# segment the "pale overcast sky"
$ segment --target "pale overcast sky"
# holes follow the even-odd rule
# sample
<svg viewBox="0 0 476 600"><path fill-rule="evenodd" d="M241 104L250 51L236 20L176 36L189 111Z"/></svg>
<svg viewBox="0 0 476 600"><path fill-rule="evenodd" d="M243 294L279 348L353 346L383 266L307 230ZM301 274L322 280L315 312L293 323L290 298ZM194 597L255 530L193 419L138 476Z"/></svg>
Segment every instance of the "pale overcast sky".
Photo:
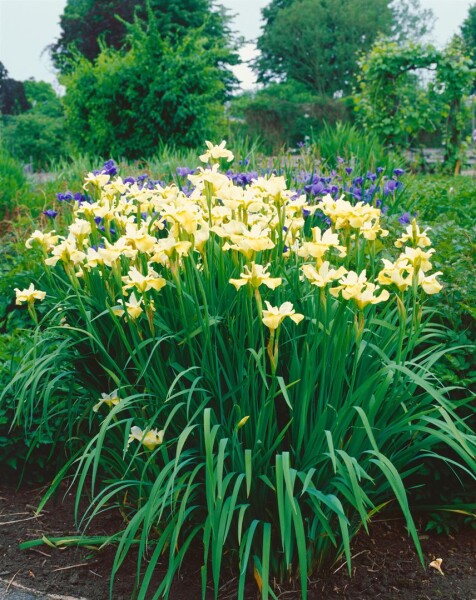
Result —
<svg viewBox="0 0 476 600"><path fill-rule="evenodd" d="M55 83L55 75L45 48L59 37L59 19L67 0L0 0L0 59L13 79L25 80L31 77ZM466 16L470 5L476 3L476 0L420 0L422 6L433 10L437 19L432 41L438 45L444 45L459 28ZM230 9L231 13L236 15L233 25L234 29L248 40L256 39L260 32L261 9L268 4L270 0L221 0L221 4ZM244 66L239 66L236 73L242 82L243 88L253 87L254 80L251 71ZM244 45L241 55L243 60L248 60L253 56L254 48L251 43Z"/></svg>

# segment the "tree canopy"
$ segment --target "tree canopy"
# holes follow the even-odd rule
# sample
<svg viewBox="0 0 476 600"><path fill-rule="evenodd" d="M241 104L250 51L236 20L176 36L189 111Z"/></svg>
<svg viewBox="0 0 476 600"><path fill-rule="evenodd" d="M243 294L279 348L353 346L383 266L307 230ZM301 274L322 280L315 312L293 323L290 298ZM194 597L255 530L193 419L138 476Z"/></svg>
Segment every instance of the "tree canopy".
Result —
<svg viewBox="0 0 476 600"><path fill-rule="evenodd" d="M337 93L350 93L358 70L358 55L371 47L380 34L400 40L413 36L420 36L429 29L432 11L422 11L417 0L402 0L396 3L391 0L273 0L263 11L265 22L263 32L258 41L260 55L255 63L258 81L264 83L286 79L294 79L303 83L313 92L331 96Z"/></svg>
<svg viewBox="0 0 476 600"><path fill-rule="evenodd" d="M468 55L472 60L473 64L476 65L476 4L474 4L469 7L468 13L460 29L461 33L461 37L463 41L465 50ZM476 93L476 79L473 83L472 93Z"/></svg>
<svg viewBox="0 0 476 600"><path fill-rule="evenodd" d="M214 7L213 0L67 0L65 8L60 20L61 33L59 38L50 48L54 65L64 74L73 68L71 60L78 53L92 62L100 53L103 46L118 49L127 46L128 40L127 34L128 26L136 18L147 21L150 9L154 16L161 37L173 40L185 35L191 29L202 29L203 36L216 48L219 41L225 51L220 60L229 64L235 64L238 60L237 56L232 52L229 37L228 18L224 9Z"/></svg>
<svg viewBox="0 0 476 600"><path fill-rule="evenodd" d="M22 113L30 108L30 104L26 96L23 83L12 78L10 78L7 70L4 65L0 61L0 115L14 115Z"/></svg>
<svg viewBox="0 0 476 600"><path fill-rule="evenodd" d="M67 141L67 133L65 129L64 109L61 101L50 83L30 79L22 83L24 93L26 98L28 109L18 114L12 115L4 120L2 132L2 145L16 158L24 162L32 163L35 168L45 168L50 160L56 160L65 155L69 149Z"/></svg>

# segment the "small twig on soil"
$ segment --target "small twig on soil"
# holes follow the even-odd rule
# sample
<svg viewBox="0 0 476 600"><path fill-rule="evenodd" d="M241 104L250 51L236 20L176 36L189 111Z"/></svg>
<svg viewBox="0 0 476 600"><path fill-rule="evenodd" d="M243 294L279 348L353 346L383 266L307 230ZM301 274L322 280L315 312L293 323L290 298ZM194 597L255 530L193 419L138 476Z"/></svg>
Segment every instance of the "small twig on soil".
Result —
<svg viewBox="0 0 476 600"><path fill-rule="evenodd" d="M66 570L88 566L90 566L90 563L81 563L79 564L66 566L64 567L60 567L52 570L52 572L54 572Z"/></svg>
<svg viewBox="0 0 476 600"><path fill-rule="evenodd" d="M90 573L100 578L104 577L103 576L91 570L89 570Z"/></svg>
<svg viewBox="0 0 476 600"><path fill-rule="evenodd" d="M49 558L51 558L51 554L46 553L40 550L34 548L30 548L30 551L32 551L40 554Z"/></svg>
<svg viewBox="0 0 476 600"><path fill-rule="evenodd" d="M360 555L364 553L368 553L371 551L369 550L363 550L352 556L351 555L351 559L353 559ZM343 562L334 572L333 570L333 574L335 574L342 568L347 564L347 562Z"/></svg>
<svg viewBox="0 0 476 600"><path fill-rule="evenodd" d="M19 569L13 576L10 580L7 586L5 591L5 595L6 595L14 580L20 571Z"/></svg>
<svg viewBox="0 0 476 600"><path fill-rule="evenodd" d="M34 519L35 519L39 518L35 515L36 516L33 516L22 519L13 520L0 523L0 526L8 525L26 521Z"/></svg>

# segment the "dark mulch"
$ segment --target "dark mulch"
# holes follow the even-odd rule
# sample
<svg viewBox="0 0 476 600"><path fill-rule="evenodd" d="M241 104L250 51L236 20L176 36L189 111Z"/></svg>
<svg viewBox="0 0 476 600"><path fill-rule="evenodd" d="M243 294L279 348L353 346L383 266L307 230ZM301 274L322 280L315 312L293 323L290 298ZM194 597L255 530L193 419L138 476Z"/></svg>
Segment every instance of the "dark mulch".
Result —
<svg viewBox="0 0 476 600"><path fill-rule="evenodd" d="M310 582L309 600L438 600L476 600L476 530L468 528L448 536L441 536L434 533L422 534L421 539L427 569L421 566L401 519L372 522L370 536L363 534L356 537L352 549L353 558L352 577L348 576L346 566L340 561L328 572ZM22 551L17 547L20 542L43 537L59 537L76 533L73 523L73 494L69 492L48 504L40 516L35 516L34 511L45 488L23 489L17 492L13 486L0 484L0 578L5 582L13 581L42 592L75 596L93 600L107 600L109 596L109 574L114 557L114 548L97 551L84 548L55 549L45 545ZM201 599L200 584L200 562L191 560L184 567L171 595L171 600L197 600ZM113 596L114 600L129 600L133 591L135 565L132 558L116 578ZM95 526L94 535L111 532L116 516L106 514ZM231 574L220 595L220 600L236 598L236 580ZM282 599L299 600L300 594L297 590L281 589L279 595ZM444 575L427 565L436 558L443 559L441 566ZM251 580L247 594L249 600L259 597Z"/></svg>

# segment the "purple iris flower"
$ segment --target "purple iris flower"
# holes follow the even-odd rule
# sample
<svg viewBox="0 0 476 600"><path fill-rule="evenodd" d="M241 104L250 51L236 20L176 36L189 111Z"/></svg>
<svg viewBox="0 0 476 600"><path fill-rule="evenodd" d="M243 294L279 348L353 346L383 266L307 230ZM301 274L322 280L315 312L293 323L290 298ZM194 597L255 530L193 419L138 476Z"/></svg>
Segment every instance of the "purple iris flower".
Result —
<svg viewBox="0 0 476 600"><path fill-rule="evenodd" d="M367 172L366 176L366 180L367 179L371 181L375 181L377 179L377 175L376 174L371 172Z"/></svg>
<svg viewBox="0 0 476 600"><path fill-rule="evenodd" d="M105 162L101 171L101 173L106 174L113 176L117 174L118 170L117 166L113 160L109 158L109 160Z"/></svg>
<svg viewBox="0 0 476 600"><path fill-rule="evenodd" d="M343 158L339 156L337 156L337 163L340 164L344 163L345 162Z"/></svg>
<svg viewBox="0 0 476 600"><path fill-rule="evenodd" d="M128 183L133 184L135 183L135 179L133 177L129 176L124 179L123 178L123 183Z"/></svg>
<svg viewBox="0 0 476 600"><path fill-rule="evenodd" d="M384 171L384 167L377 167L376 172L378 173L376 174L380 174Z"/></svg>
<svg viewBox="0 0 476 600"><path fill-rule="evenodd" d="M352 184L353 182L354 186L361 186L363 181L363 177L361 176L358 177L353 179Z"/></svg>
<svg viewBox="0 0 476 600"><path fill-rule="evenodd" d="M384 189L383 191L384 195L388 195L395 192L398 186L398 182L392 179L385 182Z"/></svg>
<svg viewBox="0 0 476 600"><path fill-rule="evenodd" d="M75 201L76 201L80 204L85 203L83 202L93 203L93 201L91 197L87 195L84 195L79 192L76 192L73 197Z"/></svg>
<svg viewBox="0 0 476 600"><path fill-rule="evenodd" d="M53 219L57 216L58 212L52 209L48 209L45 211L43 211L43 214L49 218Z"/></svg>
<svg viewBox="0 0 476 600"><path fill-rule="evenodd" d="M313 196L320 194L324 191L324 184L320 181L313 181L313 183L304 187L305 192Z"/></svg>
<svg viewBox="0 0 476 600"><path fill-rule="evenodd" d="M60 202L64 201L68 202L74 199L74 196L72 192L71 191L67 191L64 193L60 193L56 194L58 202L59 201Z"/></svg>
<svg viewBox="0 0 476 600"><path fill-rule="evenodd" d="M353 172L353 168L349 167L346 167L345 170L348 175L349 175Z"/></svg>
<svg viewBox="0 0 476 600"><path fill-rule="evenodd" d="M411 215L409 212L405 212L399 217L398 221L403 225L409 224L411 221Z"/></svg>
<svg viewBox="0 0 476 600"><path fill-rule="evenodd" d="M189 174L193 174L194 171L191 169L187 167L177 167L176 169L177 175L181 177L185 177L189 175Z"/></svg>
<svg viewBox="0 0 476 600"><path fill-rule="evenodd" d="M404 174L405 172L405 170L400 168L395 168L393 172L394 176L398 177Z"/></svg>
<svg viewBox="0 0 476 600"><path fill-rule="evenodd" d="M100 225L103 220L101 217L97 216L93 218L95 219L94 220L97 225Z"/></svg>
<svg viewBox="0 0 476 600"><path fill-rule="evenodd" d="M232 179L235 184L244 187L249 184L255 179L257 179L258 175L257 171L251 171L244 173L237 173L233 175Z"/></svg>

